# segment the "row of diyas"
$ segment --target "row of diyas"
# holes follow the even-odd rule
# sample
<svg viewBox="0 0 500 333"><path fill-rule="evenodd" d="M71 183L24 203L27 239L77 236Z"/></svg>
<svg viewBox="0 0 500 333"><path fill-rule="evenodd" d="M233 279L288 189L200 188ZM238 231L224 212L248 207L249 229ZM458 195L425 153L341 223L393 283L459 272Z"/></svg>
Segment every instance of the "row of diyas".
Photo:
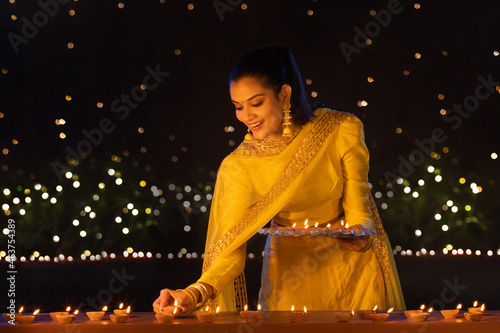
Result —
<svg viewBox="0 0 500 333"><path fill-rule="evenodd" d="M470 321L479 321L484 316L485 306L484 302L481 306L478 306L478 301L473 302L473 307L469 307L467 312L463 313L465 318ZM426 321L429 317L431 312L433 312L433 308L429 308L425 313L425 306L423 304L419 310L410 310L404 311L407 318L416 321ZM442 315L445 319L452 319L457 318L459 314L463 304L458 304L456 309L446 309L440 311Z"/></svg>
<svg viewBox="0 0 500 333"><path fill-rule="evenodd" d="M4 313L3 316L6 321L11 322L11 321L16 322L19 324L31 324L34 320L36 316L40 311L40 309L35 310L32 315L27 315L23 314L24 307L21 307L17 313ZM49 314L53 321L58 322L62 324L69 324L75 319L79 312L79 309L75 310L72 314L68 313L71 311L71 307L67 306L66 311L56 312L50 312ZM118 309L113 310L114 314L110 314L110 319L114 322L119 323L123 323L127 321L131 310L130 306L127 307L127 309L123 309L123 303L121 303ZM95 321L103 319L108 307L104 305L102 311L95 311L87 312L86 314L90 320Z"/></svg>
<svg viewBox="0 0 500 333"><path fill-rule="evenodd" d="M386 312L377 312L377 306L371 311L357 311L358 316L362 319L372 320L374 322L386 322L393 310L393 307ZM20 324L31 324L40 310L34 311L32 315L23 315L23 306L18 313L4 313L3 315L6 321L13 320ZM434 309L430 308L425 311L425 304L418 310L411 310L403 311L406 317L416 322L422 322L427 320ZM244 310L239 312L241 318L246 322L258 322L263 320L264 316L259 303L257 311L249 311L246 304ZM65 312L51 312L50 315L53 320L63 324L70 324L75 318L79 311L77 308L72 315L69 312L71 307L68 307ZM468 312L464 312L464 317L470 321L480 321L485 311L485 306L484 302L479 308L477 300L472 307L468 307ZM290 312L286 314L288 319L291 323L300 323L306 321L310 317L306 307L304 306L303 311L297 311L293 305ZM125 323L129 318L131 308L123 309L123 302L119 308L114 310L114 314L110 314L110 319L116 323ZM209 306L203 311L197 312L197 317L200 323L210 323L214 321L219 311L219 307L214 311L209 311ZM156 319L161 323L169 323L176 318L178 311L177 300L172 313L156 313ZM355 313L355 311L334 311L333 313L337 322L348 322ZM456 309L440 310L443 317L447 319L456 318L463 306L459 303ZM100 311L94 311L86 313L90 320L94 321L103 319L108 306L106 306Z"/></svg>
<svg viewBox="0 0 500 333"><path fill-rule="evenodd" d="M293 227L285 227L284 229L292 230L293 231L306 230L310 228L309 224L308 219L306 219L303 227L297 226L297 223L295 223L291 226ZM327 228L320 228L318 227L319 223L317 221L314 226L315 229L330 229L331 225L329 222L326 227ZM345 228L346 229L350 228L349 227L349 223L345 223L345 226L343 220L341 220L341 230Z"/></svg>

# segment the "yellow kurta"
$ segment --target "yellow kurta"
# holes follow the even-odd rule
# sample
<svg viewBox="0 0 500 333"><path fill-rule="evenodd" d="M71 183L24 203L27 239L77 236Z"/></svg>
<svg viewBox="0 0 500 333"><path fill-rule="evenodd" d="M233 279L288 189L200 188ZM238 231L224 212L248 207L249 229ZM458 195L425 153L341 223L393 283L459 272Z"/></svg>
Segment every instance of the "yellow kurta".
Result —
<svg viewBox="0 0 500 333"><path fill-rule="evenodd" d="M245 142L223 161L219 169L211 211L205 253L204 271L199 280L213 286L217 292L216 303L225 311L237 310L233 280L243 271L246 255L246 241L272 219L283 226L290 226L294 223L302 224L306 219L313 223L341 222L337 218L343 214L348 225L360 224L369 229L381 229L381 225L374 225L367 177L369 155L365 144L362 123L355 116L323 109L315 112L319 116L295 133L291 139L277 140L256 140L250 143ZM386 237L382 233L373 247L379 251L354 252L346 249L333 239L308 237L301 239L291 239L269 236L264 261L260 301L265 310L288 310L293 305L300 307L304 305L312 310L369 309L378 304L379 308L394 306L403 309L404 305L392 255Z"/></svg>

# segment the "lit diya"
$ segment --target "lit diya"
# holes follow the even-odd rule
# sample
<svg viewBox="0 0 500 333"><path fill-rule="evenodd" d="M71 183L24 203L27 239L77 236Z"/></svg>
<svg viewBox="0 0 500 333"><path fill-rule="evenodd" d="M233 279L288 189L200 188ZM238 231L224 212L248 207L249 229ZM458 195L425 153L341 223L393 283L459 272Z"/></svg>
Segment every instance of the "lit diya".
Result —
<svg viewBox="0 0 500 333"><path fill-rule="evenodd" d="M70 314L64 315L66 314L61 315L57 315L56 317L60 324L68 324L72 322L76 317L77 313L78 315L79 310L78 309L74 311L74 314Z"/></svg>
<svg viewBox="0 0 500 333"><path fill-rule="evenodd" d="M287 313L288 320L292 323L300 323L307 320L308 316L307 309L304 305L304 311L295 311L294 306L292 305L290 313Z"/></svg>
<svg viewBox="0 0 500 333"><path fill-rule="evenodd" d="M457 317L461 308L462 308L462 304L458 304L456 309L442 310L441 311L442 316L447 319L452 319Z"/></svg>
<svg viewBox="0 0 500 333"><path fill-rule="evenodd" d="M248 305L245 305L244 310L245 311L240 311L240 315L244 321L245 322L258 322L262 320L263 318L263 311L262 313L260 304L258 304L257 311L248 311Z"/></svg>
<svg viewBox="0 0 500 333"><path fill-rule="evenodd" d="M211 311L209 311L209 306L207 306L205 310L206 311L201 311L197 312L197 317L201 324L202 323L212 323L214 320L219 311L219 307L218 306L215 312Z"/></svg>
<svg viewBox="0 0 500 333"><path fill-rule="evenodd" d="M40 310L38 309L32 313L34 314L32 315L17 315L15 318L16 321L20 324L30 324L34 321L35 317L39 312Z"/></svg>
<svg viewBox="0 0 500 333"><path fill-rule="evenodd" d="M107 310L107 306L104 306L102 310L103 311L94 311L88 312L86 313L90 320L93 321L97 321L102 320Z"/></svg>
<svg viewBox="0 0 500 333"><path fill-rule="evenodd" d="M395 308L391 308L385 313L376 313L374 308L374 313L370 313L369 315L370 319L374 322L386 322L390 314L394 309Z"/></svg>

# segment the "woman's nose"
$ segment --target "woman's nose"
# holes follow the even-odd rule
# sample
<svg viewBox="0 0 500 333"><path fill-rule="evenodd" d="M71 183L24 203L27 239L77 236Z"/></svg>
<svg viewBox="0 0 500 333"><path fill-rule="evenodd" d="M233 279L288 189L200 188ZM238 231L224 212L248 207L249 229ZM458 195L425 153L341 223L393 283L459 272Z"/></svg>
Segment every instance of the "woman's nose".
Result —
<svg viewBox="0 0 500 333"><path fill-rule="evenodd" d="M251 109L245 106L242 110L242 118L244 122L247 122L253 119L255 116L251 110Z"/></svg>

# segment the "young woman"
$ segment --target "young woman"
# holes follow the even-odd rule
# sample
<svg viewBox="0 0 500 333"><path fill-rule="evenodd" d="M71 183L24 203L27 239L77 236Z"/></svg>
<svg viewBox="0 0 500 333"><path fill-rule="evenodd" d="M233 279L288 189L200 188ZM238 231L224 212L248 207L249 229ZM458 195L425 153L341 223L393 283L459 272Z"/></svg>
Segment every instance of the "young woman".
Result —
<svg viewBox="0 0 500 333"><path fill-rule="evenodd" d="M229 83L231 99L236 109L236 117L248 127L249 132L239 147L224 159L219 169L211 209L202 275L197 282L181 290L163 289L153 305L155 311L171 312L176 299L183 312L191 312L207 306L227 311L241 309L247 302L243 271L246 255L246 242L270 221L275 226L290 227L296 224L302 226L305 220L322 227L340 228L343 220L351 230L377 230L374 236L345 240L323 237L290 237L268 236L265 252L259 301L263 309L271 311L289 310L293 304L298 308L305 306L311 310L370 310L376 305L381 309L392 307L403 310L405 306L390 246L368 187L369 154L365 144L362 122L352 114L322 109L313 110L308 104L300 75L292 55L286 48L268 45L244 55L231 72Z"/></svg>

